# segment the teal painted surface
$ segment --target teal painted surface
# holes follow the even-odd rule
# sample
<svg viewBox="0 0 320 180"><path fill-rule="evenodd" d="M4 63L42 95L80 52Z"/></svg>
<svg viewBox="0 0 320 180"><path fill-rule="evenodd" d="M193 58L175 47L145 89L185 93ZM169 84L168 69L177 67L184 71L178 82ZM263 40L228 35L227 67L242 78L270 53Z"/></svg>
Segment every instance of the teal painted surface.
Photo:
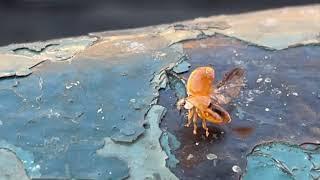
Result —
<svg viewBox="0 0 320 180"><path fill-rule="evenodd" d="M39 164L36 164L34 160L34 156L33 153L26 151L7 142L3 140L0 140L0 147L4 149L7 149L15 153L18 158L20 159L24 166L29 176L36 177L37 177L41 176Z"/></svg>
<svg viewBox="0 0 320 180"><path fill-rule="evenodd" d="M9 144L19 148L25 152L30 152L34 157L27 159L27 163L33 161L33 164L24 164L28 174L32 178L64 178L69 179L73 178L96 179L122 179L128 176L129 170L126 162L117 158L102 157L97 155L96 151L104 146L104 137L109 137L118 142L132 143L145 132L144 122L144 116L156 96L158 91L149 84L155 73L170 64L177 61L176 54L168 50L167 54L168 58L162 61L152 60L152 54L138 55L116 59L117 58L101 58L93 59L79 58L68 63L45 62L34 71L30 76L23 78L6 78L0 80L0 118L2 125L0 125L0 140L4 140ZM23 154L0 142L0 148L7 148L15 152L20 159L24 160Z"/></svg>
<svg viewBox="0 0 320 180"><path fill-rule="evenodd" d="M258 145L248 157L247 171L244 176L242 180L253 180L257 179L262 180L269 180L273 179L282 180L290 180L294 179L301 180L317 179L320 178L320 151L319 147L313 150L303 148L297 145L293 145L282 143L266 143L268 144Z"/></svg>
<svg viewBox="0 0 320 180"><path fill-rule="evenodd" d="M172 151L173 151L177 150L180 146L181 144L174 135L169 132L164 132L161 137L160 139L160 143L163 149L166 153L168 157L166 161L167 166L171 168L175 168L179 161L175 156Z"/></svg>

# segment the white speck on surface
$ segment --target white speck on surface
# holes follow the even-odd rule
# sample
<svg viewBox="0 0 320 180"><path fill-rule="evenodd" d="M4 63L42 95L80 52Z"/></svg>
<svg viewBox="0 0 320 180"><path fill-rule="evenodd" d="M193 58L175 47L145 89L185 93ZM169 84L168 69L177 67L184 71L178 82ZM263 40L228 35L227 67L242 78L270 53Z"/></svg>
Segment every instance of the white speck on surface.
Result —
<svg viewBox="0 0 320 180"><path fill-rule="evenodd" d="M135 103L136 101L136 99L130 99L131 104L132 103Z"/></svg>
<svg viewBox="0 0 320 180"><path fill-rule="evenodd" d="M159 51L157 51L152 55L154 60L160 60L164 57L168 55L167 54L163 52Z"/></svg>
<svg viewBox="0 0 320 180"><path fill-rule="evenodd" d="M43 80L40 76L39 81L39 89L42 90L43 88Z"/></svg>
<svg viewBox="0 0 320 180"><path fill-rule="evenodd" d="M102 108L99 108L97 111L97 113L102 113L103 112Z"/></svg>
<svg viewBox="0 0 320 180"><path fill-rule="evenodd" d="M101 119L104 120L105 118L103 115Z"/></svg>
<svg viewBox="0 0 320 180"><path fill-rule="evenodd" d="M218 158L217 155L213 154L214 153L210 153L206 155L207 159L209 160L213 160Z"/></svg>
<svg viewBox="0 0 320 180"><path fill-rule="evenodd" d="M273 91L276 95L280 95L282 93L278 88L274 88L273 90L272 88L272 93Z"/></svg>
<svg viewBox="0 0 320 180"><path fill-rule="evenodd" d="M72 85L66 85L65 88L67 89L71 89L72 87Z"/></svg>
<svg viewBox="0 0 320 180"><path fill-rule="evenodd" d="M262 82L263 78L259 78L255 81L258 83Z"/></svg>
<svg viewBox="0 0 320 180"><path fill-rule="evenodd" d="M189 154L187 158L187 160L191 160L194 156L191 154Z"/></svg>
<svg viewBox="0 0 320 180"><path fill-rule="evenodd" d="M51 118L53 116L57 118L59 118L61 114L57 112L54 112L53 109L50 109L49 113L47 114L48 118Z"/></svg>
<svg viewBox="0 0 320 180"><path fill-rule="evenodd" d="M198 146L199 144L199 142L194 143Z"/></svg>
<svg viewBox="0 0 320 180"><path fill-rule="evenodd" d="M38 171L40 169L40 165L38 164L30 169L32 170L30 171Z"/></svg>
<svg viewBox="0 0 320 180"><path fill-rule="evenodd" d="M112 175L112 172L110 170L109 175Z"/></svg>
<svg viewBox="0 0 320 180"><path fill-rule="evenodd" d="M271 78L267 77L268 78L265 78L264 82L267 83L271 83Z"/></svg>
<svg viewBox="0 0 320 180"><path fill-rule="evenodd" d="M265 111L268 112L271 110L269 108L265 108Z"/></svg>
<svg viewBox="0 0 320 180"><path fill-rule="evenodd" d="M257 89L252 91L257 94L262 94L264 91Z"/></svg>
<svg viewBox="0 0 320 180"><path fill-rule="evenodd" d="M293 92L292 95L297 96L298 96L298 93L297 92Z"/></svg>
<svg viewBox="0 0 320 180"><path fill-rule="evenodd" d="M241 173L241 171L242 171L240 167L236 165L235 164L232 168L233 172L237 173Z"/></svg>

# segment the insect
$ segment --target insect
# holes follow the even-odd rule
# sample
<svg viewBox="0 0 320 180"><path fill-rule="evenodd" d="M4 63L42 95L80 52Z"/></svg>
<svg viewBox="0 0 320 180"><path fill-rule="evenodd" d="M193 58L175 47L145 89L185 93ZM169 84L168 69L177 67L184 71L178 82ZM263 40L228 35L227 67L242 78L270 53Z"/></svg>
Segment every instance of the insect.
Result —
<svg viewBox="0 0 320 180"><path fill-rule="evenodd" d="M198 67L191 73L188 79L186 87L187 97L179 100L177 103L177 107L180 111L183 106L188 111L186 128L190 126L193 121L193 134L197 134L197 121L199 117L202 121L202 126L206 133L207 138L209 134L207 125L207 121L216 124L225 124L230 122L231 118L229 114L221 105L224 105L230 102L231 100L239 95L241 89L244 85L244 70L241 68L235 68L225 74L223 79L216 85L214 85L215 75L215 70L211 67Z"/></svg>

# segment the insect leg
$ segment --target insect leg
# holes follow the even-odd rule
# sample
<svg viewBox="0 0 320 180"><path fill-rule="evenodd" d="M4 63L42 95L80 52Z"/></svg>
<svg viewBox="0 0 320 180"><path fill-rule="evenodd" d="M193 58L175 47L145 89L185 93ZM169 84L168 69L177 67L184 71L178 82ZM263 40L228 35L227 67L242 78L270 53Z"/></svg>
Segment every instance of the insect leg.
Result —
<svg viewBox="0 0 320 180"><path fill-rule="evenodd" d="M185 123L185 127L189 127L192 122L192 118L194 114L194 108L190 109L188 111L188 121L186 125Z"/></svg>
<svg viewBox="0 0 320 180"><path fill-rule="evenodd" d="M209 135L208 126L207 128L206 120L202 120L202 126L204 130L205 128L206 133L206 137L210 136Z"/></svg>
<svg viewBox="0 0 320 180"><path fill-rule="evenodd" d="M193 119L193 126L194 124L193 134L197 134L197 122L198 116L197 112L194 112ZM195 109L194 107L193 109Z"/></svg>

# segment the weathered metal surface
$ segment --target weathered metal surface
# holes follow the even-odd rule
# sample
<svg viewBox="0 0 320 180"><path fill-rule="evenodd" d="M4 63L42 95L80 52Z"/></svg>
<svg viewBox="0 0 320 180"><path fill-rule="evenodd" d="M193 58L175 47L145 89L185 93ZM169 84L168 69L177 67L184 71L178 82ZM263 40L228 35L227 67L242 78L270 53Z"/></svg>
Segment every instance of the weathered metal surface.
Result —
<svg viewBox="0 0 320 180"><path fill-rule="evenodd" d="M284 143L274 142L276 143L268 143L260 145L254 148L252 152L248 156L248 160L246 172L244 176L243 175L243 180L253 180L258 178L262 180L277 179L292 179L307 180L311 179L315 180L320 178L320 152L319 145L311 144L304 144L300 146Z"/></svg>
<svg viewBox="0 0 320 180"><path fill-rule="evenodd" d="M150 27L137 29L97 33L92 33L92 35L103 37L123 37L124 35L128 36L138 36L143 34L158 35L169 41L169 44L173 44L184 41L187 39L195 39L216 34L217 33L226 35L232 37L260 46L266 47L266 48L279 50L301 45L316 44L320 43L319 35L320 29L320 5L315 4L309 6L287 7L262 11L230 15L224 15L199 18L193 20L164 25Z"/></svg>
<svg viewBox="0 0 320 180"><path fill-rule="evenodd" d="M15 76L27 76L32 73L32 72L31 68L39 64L45 60L39 59L32 59L27 57L14 55L4 54L0 54L0 59L1 63L0 70L0 78L10 77Z"/></svg>
<svg viewBox="0 0 320 180"><path fill-rule="evenodd" d="M246 166L246 156L255 145L267 141L280 140L298 144L305 142L319 142L319 136L313 128L319 126L319 111L320 103L319 99L320 75L318 70L320 66L320 54L319 47L315 46L298 47L280 51L271 51L230 38L220 35L210 38L194 41L188 41L184 43L184 49L189 58L188 62L191 64L191 71L182 75L185 79L194 68L211 64L215 67L217 79L222 79L223 73L237 66L243 67L246 71L246 86L239 98L226 107L231 114L233 120L230 125L222 126L209 125L211 137L205 138L203 129L197 136L193 135L191 130L183 126L187 118L178 112L175 107L176 99L174 89L161 91L159 103L167 108L168 110L161 127L176 136L181 143L181 148L173 152L180 162L176 168L171 168L180 179L238 179L242 172L238 173L233 172L232 167L236 165L244 170ZM212 153L218 156L215 162L206 159L206 155Z"/></svg>
<svg viewBox="0 0 320 180"><path fill-rule="evenodd" d="M83 36L80 37L68 38L38 42L19 44L13 44L6 46L0 47L0 53L7 54L11 54L25 56L44 60L59 61L68 60L75 56L78 53L82 51L99 39L95 37Z"/></svg>
<svg viewBox="0 0 320 180"><path fill-rule="evenodd" d="M125 142L132 142L140 136L145 130L144 125L149 122L145 120L144 116L157 95L158 89L149 83L155 72L159 72L161 68L172 62L178 61L178 55L167 50L166 56L171 58L160 60L154 59L152 54L142 54L134 56L111 59L80 57L69 63L58 63L48 61L33 69L34 73L26 78L3 79L0 83L1 88L0 93L1 103L0 107L1 117L1 136L6 142L34 155L33 165L38 167L39 174L34 174L29 169L29 164L24 164L29 177L54 177L106 179L106 178L121 179L128 176L129 170L126 164L128 164L130 169L134 169L135 165L129 159L119 160L119 156L111 157L97 156L96 151L104 146L104 137L110 137L116 141ZM165 154L161 152L161 148L156 148L152 154L152 147L143 150L156 157L150 158L151 162L155 160L163 161L163 164L159 163L159 167L165 168ZM154 143L160 147L158 140L161 134L157 136L151 134L152 139L145 141L139 140L147 145ZM115 143L115 147L121 147L121 144ZM149 133L156 133L156 128ZM141 143L137 143L133 146L138 147ZM129 143L128 148L134 150ZM168 173L163 175L170 177L168 169ZM135 176L134 170L130 176ZM130 159L135 163L135 159Z"/></svg>
<svg viewBox="0 0 320 180"><path fill-rule="evenodd" d="M265 141L280 140L298 144L305 142L318 142L320 132L319 117L320 55L319 46L305 46L286 49L297 44L317 44L319 28L319 6L289 8L246 14L222 16L183 22L172 25L164 25L132 30L97 33L77 38L71 38L26 44L15 44L0 48L1 57L0 70L3 77L0 81L0 130L1 139L0 148L5 148L15 153L22 163L29 177L38 178L133 179L236 179L246 170L246 157L256 145ZM226 107L231 113L233 121L229 126L209 126L212 136L205 138L202 131L195 137L189 129L183 127L185 117L176 110L175 103L177 99L186 96L183 80L166 73L172 70L186 78L193 68L210 64L215 67L219 80L223 73L236 66L243 66L247 72L247 85L239 98ZM225 34L250 42L246 43L235 39L215 34ZM255 44L272 49L285 49L280 51L272 51L250 44ZM168 110L159 129L159 124L166 108ZM162 88L159 104L157 106L159 92Z"/></svg>
<svg viewBox="0 0 320 180"><path fill-rule="evenodd" d="M279 50L298 45L315 44L319 44L320 42L319 36L320 28L320 5L309 5L311 6L297 7L290 7L253 12L240 14L215 16L205 18L201 18L183 23L184 25L193 27L198 24L195 29L201 30L203 34L212 35L215 33L220 33L228 36L237 38L257 45ZM213 22L217 25L210 28L210 27Z"/></svg>
<svg viewBox="0 0 320 180"><path fill-rule="evenodd" d="M0 169L0 179L7 180L14 180L18 179L23 180L27 180L29 179L25 171L24 167L22 163L15 155L12 151L5 149L0 149L0 162L1 160Z"/></svg>
<svg viewBox="0 0 320 180"><path fill-rule="evenodd" d="M105 138L105 146L97 152L100 155L109 157L110 156L119 157L124 160L128 162L130 169L130 178L138 180L141 179L177 179L174 174L173 175L167 167L166 169L165 162L166 155L163 151L159 143L159 139L162 133L161 129L159 128L159 124L162 118L166 112L166 108L158 105L153 105L150 109L146 116L146 120L149 124L148 128L146 132L138 141L131 145L125 144L118 144L113 141L109 138Z"/></svg>

